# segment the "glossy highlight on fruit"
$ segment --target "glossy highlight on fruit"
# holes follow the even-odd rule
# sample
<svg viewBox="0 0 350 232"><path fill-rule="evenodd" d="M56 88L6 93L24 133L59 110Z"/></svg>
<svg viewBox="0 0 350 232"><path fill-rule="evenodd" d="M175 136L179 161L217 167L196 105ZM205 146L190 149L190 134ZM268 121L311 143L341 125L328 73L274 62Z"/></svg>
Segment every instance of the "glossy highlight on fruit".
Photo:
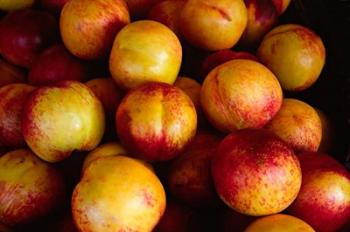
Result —
<svg viewBox="0 0 350 232"><path fill-rule="evenodd" d="M298 155L300 162L303 175L302 185L298 196L288 210L288 212L310 224L317 232L334 232L339 230L345 224L349 221L350 213L350 173L337 161L329 155L316 153L305 152Z"/></svg>
<svg viewBox="0 0 350 232"><path fill-rule="evenodd" d="M120 87L124 89L131 89L152 81L173 84L177 77L180 67L182 59L182 49L181 44L178 38L169 28L158 22L149 20L135 21L122 29L115 38L109 61L110 72L113 78Z"/></svg>
<svg viewBox="0 0 350 232"><path fill-rule="evenodd" d="M34 90L26 102L23 110L21 126L25 141L34 153L46 161L51 162L57 162L69 157L74 150L79 150L88 151L94 149L100 142L104 133L105 127L105 117L102 104L89 88L85 85L76 81L64 81L53 85L41 87Z"/></svg>
<svg viewBox="0 0 350 232"><path fill-rule="evenodd" d="M276 76L279 80L283 89L290 91L301 91L306 89L313 85L319 77L325 63L326 51L321 38L311 30L303 26L294 24L287 24L276 27L265 36L257 51L257 55L260 61L268 67Z"/></svg>
<svg viewBox="0 0 350 232"><path fill-rule="evenodd" d="M102 231L106 232L125 231L151 231L156 225L165 211L166 203L166 198L164 189L158 178L148 166L139 160L123 156L111 156L101 158L91 163L84 172L81 180L74 190L72 198L72 211L74 220L80 232L98 232Z"/></svg>

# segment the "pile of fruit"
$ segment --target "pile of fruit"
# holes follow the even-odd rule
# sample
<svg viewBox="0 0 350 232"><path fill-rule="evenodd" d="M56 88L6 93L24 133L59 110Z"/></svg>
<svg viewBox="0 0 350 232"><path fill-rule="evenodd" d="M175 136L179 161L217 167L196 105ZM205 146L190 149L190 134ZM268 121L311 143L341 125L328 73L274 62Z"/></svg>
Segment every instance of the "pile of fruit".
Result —
<svg viewBox="0 0 350 232"><path fill-rule="evenodd" d="M326 51L323 41L314 31L304 25L279 23L279 19L290 4L289 0L0 0L0 231L119 232L194 232L198 231L239 232L346 232L350 230L350 173L331 154L333 131L328 115L299 98L298 94L309 88L318 80L325 65ZM285 97L292 92L295 98Z"/></svg>

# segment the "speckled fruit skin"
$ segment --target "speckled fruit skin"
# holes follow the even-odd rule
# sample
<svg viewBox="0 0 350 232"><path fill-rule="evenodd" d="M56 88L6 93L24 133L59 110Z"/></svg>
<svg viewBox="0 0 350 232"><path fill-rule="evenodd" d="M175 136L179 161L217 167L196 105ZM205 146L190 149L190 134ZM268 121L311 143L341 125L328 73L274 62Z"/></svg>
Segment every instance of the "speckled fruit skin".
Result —
<svg viewBox="0 0 350 232"><path fill-rule="evenodd" d="M315 231L312 227L302 220L298 218L289 215L283 214L277 214L275 215L268 216L261 218L260 218L255 221L244 230L244 232L282 232L280 231L287 232L315 232Z"/></svg>
<svg viewBox="0 0 350 232"><path fill-rule="evenodd" d="M343 166L330 156L324 154L314 153L302 153L298 155L300 162L303 175L302 186L298 196L289 209L289 212L293 215L300 218L311 225L317 232L334 232L340 229L350 218L350 174Z"/></svg>
<svg viewBox="0 0 350 232"><path fill-rule="evenodd" d="M9 84L16 83L25 83L26 81L26 75L22 69L11 64L0 58L0 87L2 87Z"/></svg>
<svg viewBox="0 0 350 232"><path fill-rule="evenodd" d="M244 31L247 24L247 8L242 0L188 0L183 9L182 10L179 21L180 23L180 30L184 38L191 44L201 49L213 51L227 49L231 48L237 43Z"/></svg>
<svg viewBox="0 0 350 232"><path fill-rule="evenodd" d="M129 14L126 3L122 0L71 0L65 4L61 12L60 19L60 26L62 39L67 49L76 56L83 59L97 59L107 56L112 46L115 35L126 25L130 22Z"/></svg>
<svg viewBox="0 0 350 232"><path fill-rule="evenodd" d="M89 88L84 84L74 81L65 81L52 85L38 88L32 92L25 104L22 115L22 131L26 142L33 152L45 161L52 162L58 162L70 156L73 150L89 151L95 148L101 140L105 129L105 117L102 104Z"/></svg>
<svg viewBox="0 0 350 232"><path fill-rule="evenodd" d="M301 91L307 89L316 82L322 70L325 63L326 52L322 41L319 36L307 28L299 25L291 24L287 24L276 27L265 36L257 51L257 55L260 61L268 67L276 76L279 80L283 89L290 91Z"/></svg>
<svg viewBox="0 0 350 232"><path fill-rule="evenodd" d="M16 65L26 68L30 68L42 51L45 49L58 39L58 28L57 23L54 17L48 13L32 9L24 9L8 13L0 22L0 54L7 60Z"/></svg>
<svg viewBox="0 0 350 232"><path fill-rule="evenodd" d="M85 171L81 180L74 190L72 198L72 210L75 223L81 232L93 232L138 231L152 231L160 219L164 212L166 205L166 199L165 192L161 183L155 174L142 162L138 160L123 156L111 156L101 158L91 163Z"/></svg>
<svg viewBox="0 0 350 232"><path fill-rule="evenodd" d="M125 0L126 4L127 3L130 14L134 21L137 20L144 18L152 7L158 3L164 1L162 0Z"/></svg>
<svg viewBox="0 0 350 232"><path fill-rule="evenodd" d="M296 99L287 99L289 98L283 100L282 106L280 110L277 114L265 127L268 130L272 132L278 136L294 149L296 151L312 151L316 152L320 144L322 136L322 126L321 121L315 109L306 103Z"/></svg>
<svg viewBox="0 0 350 232"><path fill-rule="evenodd" d="M280 15L284 13L290 4L291 0L272 0L272 2L273 2L278 13Z"/></svg>
<svg viewBox="0 0 350 232"><path fill-rule="evenodd" d="M216 67L222 64L231 60L238 59L247 59L255 61L258 61L256 57L253 55L247 52L237 52L230 50L222 50L213 53L207 56L204 60L201 67L201 76L206 77L209 72Z"/></svg>
<svg viewBox="0 0 350 232"><path fill-rule="evenodd" d="M197 117L195 108L189 97L182 91L176 87L163 83L152 82L141 86L129 92L123 100L117 110L116 117L116 126L119 137L122 143L134 156L149 161L162 161L169 160L175 157L182 151L195 135L197 124Z"/></svg>
<svg viewBox="0 0 350 232"><path fill-rule="evenodd" d="M21 9L29 7L33 4L35 0L3 0L1 1L0 2L0 10L7 11L12 11Z"/></svg>
<svg viewBox="0 0 350 232"><path fill-rule="evenodd" d="M178 12L181 12L187 0L166 0L160 2L153 7L151 9L148 14L147 18L151 20L157 21L167 26L168 27L179 37L181 36L180 30L179 19L180 13Z"/></svg>
<svg viewBox="0 0 350 232"><path fill-rule="evenodd" d="M120 144L115 142L109 142L111 143L107 143L100 145L88 154L85 159L82 168L82 172L84 172L89 165L96 160L102 157L120 155L125 155L128 153L127 152L124 147Z"/></svg>
<svg viewBox="0 0 350 232"><path fill-rule="evenodd" d="M231 132L238 129L253 128L262 128L278 111L282 103L282 90L275 76L265 67L257 62L249 60L237 59L225 63L213 69L206 77L202 86L201 95L201 104L205 115L212 125L221 131L226 132Z"/></svg>
<svg viewBox="0 0 350 232"><path fill-rule="evenodd" d="M225 138L220 144L215 155L212 160L212 173L216 190L222 200L229 206L236 211L247 215L256 216L262 216L281 212L289 206L297 196L301 185L301 171L298 159L294 154L292 149L276 136L265 130L243 130L232 133Z"/></svg>
<svg viewBox="0 0 350 232"><path fill-rule="evenodd" d="M182 49L180 41L172 31L167 27L159 22L148 20L143 20L134 22L123 28L118 34L115 39L110 56L109 65L112 76L118 85L124 89L132 89L144 83L155 81L173 84L178 74L182 59Z"/></svg>
<svg viewBox="0 0 350 232"><path fill-rule="evenodd" d="M270 30L274 25L277 21L278 17L278 13L272 0L244 0L247 7L248 15L248 21L247 26L241 38L240 43L246 46L250 46L254 47L258 46L261 41L266 33L270 31Z"/></svg>
<svg viewBox="0 0 350 232"><path fill-rule="evenodd" d="M77 59L68 52L63 45L55 45L43 51L34 63L29 72L28 77L28 83L32 85L39 86L48 85L52 84L56 82L67 80L75 80L81 82L86 80L88 76L87 69L82 61Z"/></svg>
<svg viewBox="0 0 350 232"><path fill-rule="evenodd" d="M64 199L65 187L61 174L53 167L39 159L29 150L22 149L9 152L0 158L0 221L8 225L16 225L26 223L45 215L55 207Z"/></svg>
<svg viewBox="0 0 350 232"><path fill-rule="evenodd" d="M89 81L85 83L94 93L99 99L101 102L103 106L106 116L107 119L109 120L113 119L112 123L115 117L116 110L120 103L124 94L121 89L117 86L112 78L97 78Z"/></svg>
<svg viewBox="0 0 350 232"><path fill-rule="evenodd" d="M219 136L203 131L199 131L192 142L182 155L175 159L171 164L168 176L169 191L178 199L187 204L197 207L213 206L219 202L213 183L211 173L211 160L215 153L221 139Z"/></svg>
<svg viewBox="0 0 350 232"><path fill-rule="evenodd" d="M11 148L18 148L26 146L22 133L21 126L21 122L22 110L27 99L29 95L35 88L31 86L26 84L19 83L15 84L10 84L0 88L0 144L6 147Z"/></svg>

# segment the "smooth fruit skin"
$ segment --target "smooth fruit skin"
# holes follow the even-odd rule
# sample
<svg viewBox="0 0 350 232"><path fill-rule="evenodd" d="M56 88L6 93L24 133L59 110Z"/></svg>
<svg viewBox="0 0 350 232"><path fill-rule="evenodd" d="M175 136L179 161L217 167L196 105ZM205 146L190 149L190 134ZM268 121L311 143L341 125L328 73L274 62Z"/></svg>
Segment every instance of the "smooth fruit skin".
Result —
<svg viewBox="0 0 350 232"><path fill-rule="evenodd" d="M21 120L22 112L25 102L30 94L34 89L34 87L29 85L20 83L10 84L0 88L0 144L6 147L11 148L16 148L25 147L26 145L25 141L22 134L21 125Z"/></svg>
<svg viewBox="0 0 350 232"><path fill-rule="evenodd" d="M52 166L36 157L30 150L22 149L9 152L0 158L0 221L8 225L16 225L26 223L45 215L60 203L64 199L65 187L61 174Z"/></svg>
<svg viewBox="0 0 350 232"><path fill-rule="evenodd" d="M325 63L326 52L322 41L319 36L306 27L294 24L287 24L276 27L265 36L257 51L257 55L260 61L268 67L276 76L279 80L283 89L290 91L301 91L307 89L316 82L322 70Z"/></svg>
<svg viewBox="0 0 350 232"><path fill-rule="evenodd" d="M320 144L322 136L322 126L321 121L315 109L306 103L296 99L290 99L288 98L283 100L282 106L277 115L264 127L268 130L272 132L278 136L283 140L296 151L312 151L316 152Z"/></svg>
<svg viewBox="0 0 350 232"><path fill-rule="evenodd" d="M294 154L292 149L276 136L265 130L242 130L230 134L221 142L212 160L212 173L216 190L222 200L230 207L240 213L253 216L262 216L281 212L289 206L297 196L301 185L301 171L298 159Z"/></svg>
<svg viewBox="0 0 350 232"><path fill-rule="evenodd" d="M247 26L241 38L240 43L245 46L249 46L254 47L258 46L266 33L270 31L270 30L274 25L277 21L278 17L277 11L274 4L272 0L244 0L247 7L248 15L248 21Z"/></svg>
<svg viewBox="0 0 350 232"><path fill-rule="evenodd" d="M22 131L26 142L33 152L41 158L49 162L58 162L70 156L73 150L89 151L95 148L101 140L105 129L105 117L102 104L89 88L84 84L74 81L63 81L51 86L41 87L33 91L26 102L22 115Z"/></svg>
<svg viewBox="0 0 350 232"><path fill-rule="evenodd" d="M220 65L231 60L238 59L247 59L255 61L258 61L256 57L253 55L247 52L237 52L230 50L222 50L213 53L207 56L204 60L202 64L201 71L201 76L206 77L211 70Z"/></svg>
<svg viewBox="0 0 350 232"><path fill-rule="evenodd" d="M298 218L289 215L283 214L277 214L275 215L267 216L256 220L245 229L244 232L282 232L280 231L287 232L315 232L315 231L312 227L302 220Z"/></svg>
<svg viewBox="0 0 350 232"><path fill-rule="evenodd" d="M48 85L52 84L56 82L67 80L75 80L81 82L85 81L88 77L87 70L84 63L80 60L70 54L63 45L58 44L51 47L43 51L38 58L31 68L28 77L28 83L32 85L39 86Z"/></svg>
<svg viewBox="0 0 350 232"><path fill-rule="evenodd" d="M284 13L290 4L291 0L272 0L272 2L273 2L278 13L280 15Z"/></svg>
<svg viewBox="0 0 350 232"><path fill-rule="evenodd" d="M330 156L324 154L314 153L305 153L298 154L303 175L302 186L297 198L290 207L288 212L295 216L300 218L311 225L317 232L334 232L340 229L350 219L350 174L343 166Z"/></svg>
<svg viewBox="0 0 350 232"><path fill-rule="evenodd" d="M11 11L18 10L29 7L33 4L35 0L3 0L1 1L0 2L0 10L7 11Z"/></svg>
<svg viewBox="0 0 350 232"><path fill-rule="evenodd" d="M82 171L83 173L89 165L96 160L102 157L120 155L125 155L128 153L127 152L124 147L120 144L115 142L109 142L111 143L107 143L100 145L88 154L85 159L83 164Z"/></svg>
<svg viewBox="0 0 350 232"><path fill-rule="evenodd" d="M0 59L0 87L2 87L9 84L16 83L25 83L26 81L26 75L24 71L18 67L10 63L9 63L2 59Z"/></svg>
<svg viewBox="0 0 350 232"><path fill-rule="evenodd" d="M126 3L122 0L69 0L64 6L61 12L60 19L60 29L63 42L67 49L74 55L82 59L89 59L87 60L103 58L107 56L112 46L115 35L126 25L130 22L129 14Z"/></svg>
<svg viewBox="0 0 350 232"><path fill-rule="evenodd" d="M112 78L95 78L85 83L94 93L102 103L104 110L106 114L106 117L108 120L113 119L112 122L114 121L116 110L120 103L124 94L122 91L116 84Z"/></svg>
<svg viewBox="0 0 350 232"><path fill-rule="evenodd" d="M189 97L182 91L176 87L163 83L152 82L141 86L129 92L123 100L117 110L116 117L116 122L117 132L122 143L134 156L149 161L162 161L169 160L177 156L182 151L195 135L197 126L197 117L195 108Z"/></svg>
<svg viewBox="0 0 350 232"><path fill-rule="evenodd" d="M213 69L206 77L202 86L201 95L201 102L202 108L206 117L214 127L224 132L231 132L239 129L252 128L261 128L271 119L276 115L282 103L282 91L277 79L266 67L257 62L249 60L237 59L225 63Z"/></svg>
<svg viewBox="0 0 350 232"><path fill-rule="evenodd" d="M72 210L75 223L81 232L93 232L138 231L150 232L157 224L164 212L166 205L166 198L164 189L161 183L155 174L142 162L138 160L123 156L110 156L101 158L92 163L86 169L80 182L76 187L73 193L72 200Z"/></svg>
<svg viewBox="0 0 350 232"><path fill-rule="evenodd" d="M197 207L214 206L219 202L214 186L211 174L211 160L215 153L221 139L219 136L205 131L199 131L187 149L176 159L171 163L168 178L169 189L168 189L173 196L189 205Z"/></svg>
<svg viewBox="0 0 350 232"><path fill-rule="evenodd" d="M131 89L145 83L154 81L173 84L177 77L181 65L182 57L182 49L180 41L172 31L167 27L159 22L148 20L144 20L134 22L128 25L121 30L116 37L113 46L110 56L109 65L111 74L113 78L120 87L124 89Z"/></svg>
<svg viewBox="0 0 350 232"><path fill-rule="evenodd" d="M165 25L171 29L178 37L181 37L179 21L179 16L180 16L179 12L181 12L187 0L166 0L160 2L152 7L148 14L147 18L151 20L157 21Z"/></svg>
<svg viewBox="0 0 350 232"><path fill-rule="evenodd" d="M179 21L180 23L180 31L184 38L192 45L205 50L213 51L227 49L231 48L237 43L244 31L247 24L247 10L243 0L188 0L182 10Z"/></svg>
<svg viewBox="0 0 350 232"><path fill-rule="evenodd" d="M57 23L54 17L48 13L31 9L24 9L8 13L0 22L0 53L5 59L14 64L26 68L30 68L42 51L58 39L58 28Z"/></svg>

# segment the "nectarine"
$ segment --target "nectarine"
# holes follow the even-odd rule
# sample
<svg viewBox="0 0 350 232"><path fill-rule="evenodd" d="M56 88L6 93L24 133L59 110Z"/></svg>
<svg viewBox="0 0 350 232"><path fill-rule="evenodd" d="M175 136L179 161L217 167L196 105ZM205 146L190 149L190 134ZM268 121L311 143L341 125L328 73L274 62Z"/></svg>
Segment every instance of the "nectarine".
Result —
<svg viewBox="0 0 350 232"><path fill-rule="evenodd" d="M197 124L197 117L195 108L190 98L182 91L176 87L163 83L152 82L141 86L129 92L118 107L116 115L116 126L119 137L123 145L135 156L150 161L162 161L169 160L176 157L182 151L195 135Z"/></svg>
<svg viewBox="0 0 350 232"><path fill-rule="evenodd" d="M84 172L81 180L74 190L72 198L72 210L75 223L81 232L96 232L135 231L152 231L160 219L164 212L166 205L166 199L165 192L161 183L157 177L149 167L142 162L138 160L123 156L110 156L97 159L88 166Z"/></svg>
<svg viewBox="0 0 350 232"><path fill-rule="evenodd" d="M265 36L257 51L257 55L260 61L268 67L276 76L279 80L283 89L290 91L299 91L307 89L316 82L322 70L325 63L325 48L322 41L318 35L306 27L294 24L289 24L276 27Z"/></svg>
<svg viewBox="0 0 350 232"><path fill-rule="evenodd" d="M238 129L251 128L262 128L268 121L274 117L279 110L282 103L282 91L281 87L273 73L264 66L257 62L249 60L237 59L225 63L213 69L207 76L202 86L201 93L201 103L204 113L213 126L224 132L231 132Z"/></svg>
<svg viewBox="0 0 350 232"><path fill-rule="evenodd" d="M112 76L118 85L125 89L129 89L134 88L144 83L155 81L162 82L170 84L174 83L179 71L182 59L182 50L180 42L175 34L167 27L159 22L148 20L134 22L128 25L119 32L115 39L110 56L109 65Z"/></svg>

